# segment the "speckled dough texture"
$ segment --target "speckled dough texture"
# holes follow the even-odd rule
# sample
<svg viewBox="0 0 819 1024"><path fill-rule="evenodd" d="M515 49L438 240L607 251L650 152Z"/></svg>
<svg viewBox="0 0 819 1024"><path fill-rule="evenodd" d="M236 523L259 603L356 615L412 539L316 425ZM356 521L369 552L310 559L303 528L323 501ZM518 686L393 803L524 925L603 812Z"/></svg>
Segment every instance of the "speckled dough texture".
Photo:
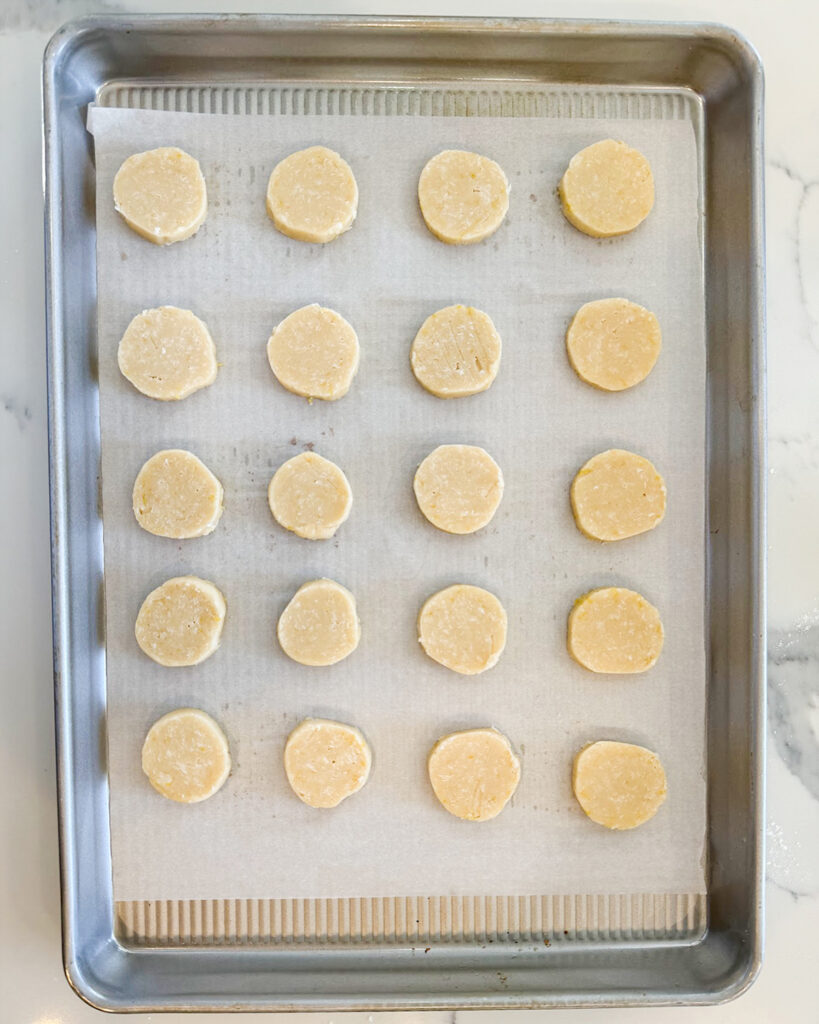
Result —
<svg viewBox="0 0 819 1024"><path fill-rule="evenodd" d="M441 398L454 398L467 397L487 390L495 379L500 365L502 344L501 338L488 314L469 306L453 305L437 311L426 319L416 335L411 348L411 366L416 379L430 393Z"/></svg>
<svg viewBox="0 0 819 1024"><path fill-rule="evenodd" d="M288 390L303 397L334 401L344 396L349 389L359 364L359 342L355 331L349 323L334 310L311 304L293 312L277 325L270 337L267 346L268 362L280 384Z"/></svg>
<svg viewBox="0 0 819 1024"><path fill-rule="evenodd" d="M357 648L360 638L360 629L355 600L351 592L335 581L323 578L306 582L298 590L280 616L277 627L278 640L285 653L293 660L307 666L330 666L346 658Z"/></svg>
<svg viewBox="0 0 819 1024"><path fill-rule="evenodd" d="M590 145L572 157L560 183L559 190L565 217L579 230L594 237L607 237L625 234L635 229L650 213L654 204L654 182L650 164L642 153L621 141L606 139Z"/></svg>
<svg viewBox="0 0 819 1024"><path fill-rule="evenodd" d="M135 624L135 637L142 651L158 664L169 667L193 666L199 664L215 652L220 643L226 612L226 602L220 590L210 582L193 575L169 579L149 594L141 605Z"/></svg>
<svg viewBox="0 0 819 1024"><path fill-rule="evenodd" d="M644 380L652 370L659 356L662 344L661 330L656 316L642 306L622 298L608 298L585 303L573 317L566 335L566 345L569 361L581 379L601 390L615 392L630 388Z"/></svg>
<svg viewBox="0 0 819 1024"><path fill-rule="evenodd" d="M572 782L574 794L586 815L594 822L614 830L627 830L643 825L655 815L666 798L667 786L665 771L657 754L641 746L622 742L598 741L588 745L577 754L573 766Z"/></svg>
<svg viewBox="0 0 819 1024"><path fill-rule="evenodd" d="M648 671L657 661L663 648L664 632L659 612L639 593L623 587L604 587L589 592L577 600L569 616L568 631L568 650L578 663L592 672L614 674L633 674Z"/></svg>
<svg viewBox="0 0 819 1024"><path fill-rule="evenodd" d="M438 800L449 813L466 821L481 822L494 818L501 812L514 794L520 780L521 767L508 739L494 728L480 728L453 733L443 737L435 744L428 757L428 773L432 787Z"/></svg>
<svg viewBox="0 0 819 1024"><path fill-rule="evenodd" d="M418 506L429 522L444 532L463 535L473 533L488 525L494 516L503 496L504 482L501 469L489 453L476 445L440 445L424 459L415 474L413 485Z"/></svg>
<svg viewBox="0 0 819 1024"><path fill-rule="evenodd" d="M161 147L132 155L123 162L114 179L113 194L115 208L131 229L149 241L159 245L166 245L186 239L193 235L204 221L207 213L207 189L198 161L187 153L175 147Z"/></svg>
<svg viewBox="0 0 819 1024"><path fill-rule="evenodd" d="M314 146L291 154L276 165L269 179L266 197L267 212L280 232L294 239L316 243L327 243L348 230L355 220L358 202L358 187L351 168L339 154L323 146Z"/></svg>
<svg viewBox="0 0 819 1024"><path fill-rule="evenodd" d="M305 719L291 732L285 745L284 766L288 781L295 794L307 805L314 808L333 808L363 787L369 778L372 762L371 750L363 735L357 728L340 722L323 719Z"/></svg>
<svg viewBox="0 0 819 1024"><path fill-rule="evenodd" d="M142 528L155 535L175 539L195 538L209 534L215 529L222 515L223 488L220 482L202 461L190 452L178 448L158 452L144 463L135 480L132 497L134 515Z"/></svg>
<svg viewBox="0 0 819 1024"><path fill-rule="evenodd" d="M180 400L213 383L216 379L218 368L214 343L205 323L190 311L171 306L163 306L143 311L132 319L120 342L118 350L118 364L121 372L137 390L149 397L162 401Z"/></svg>
<svg viewBox="0 0 819 1024"><path fill-rule="evenodd" d="M314 452L305 452L288 460L276 472L270 482L268 490L268 502L273 516L281 526L305 539L320 540L331 538L349 515L352 505L352 492L346 476L336 464Z"/></svg>
<svg viewBox="0 0 819 1024"><path fill-rule="evenodd" d="M170 800L180 803L197 803L212 797L224 784L232 768L227 738L215 720L204 711L192 708L180 708L163 716L152 725L142 746L142 768L150 783L158 793Z"/></svg>
<svg viewBox="0 0 819 1024"><path fill-rule="evenodd" d="M663 478L649 460L635 453L620 449L611 449L590 458L577 473L571 486L570 495L573 512L578 528L591 539L608 542L626 539L654 529L664 519L666 508L666 487Z"/></svg>
<svg viewBox="0 0 819 1024"><path fill-rule="evenodd" d="M473 244L491 236L500 226L509 208L509 184L503 169L494 161L477 153L460 150L445 150L429 160L421 173L418 184L418 198L424 220L431 233L442 241L454 245Z"/></svg>
<svg viewBox="0 0 819 1024"><path fill-rule="evenodd" d="M455 584L430 596L421 608L418 619L419 642L428 656L446 668L463 675L480 674L496 665L505 647L507 630L507 616L504 607L494 594L475 585Z"/></svg>

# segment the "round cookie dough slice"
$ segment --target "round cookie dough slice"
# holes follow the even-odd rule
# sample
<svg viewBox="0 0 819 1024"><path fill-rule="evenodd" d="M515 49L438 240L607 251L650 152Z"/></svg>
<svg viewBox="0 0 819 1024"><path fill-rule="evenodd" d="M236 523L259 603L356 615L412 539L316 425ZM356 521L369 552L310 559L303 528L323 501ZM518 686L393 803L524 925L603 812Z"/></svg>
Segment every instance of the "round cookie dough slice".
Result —
<svg viewBox="0 0 819 1024"><path fill-rule="evenodd" d="M593 821L610 829L619 830L631 829L643 824L654 816L665 799L667 792L666 775L658 755L644 747L627 743L608 741L598 741L588 745L576 755L573 766L572 783L575 796L587 816Z"/></svg>
<svg viewBox="0 0 819 1024"><path fill-rule="evenodd" d="M206 712L192 708L180 708L163 716L154 723L146 736L142 750L142 768L155 790L168 799L182 803L196 803L207 799L220 790L230 773L231 761L227 739L218 724Z"/></svg>
<svg viewBox="0 0 819 1024"><path fill-rule="evenodd" d="M352 226L357 213L358 193L357 183L350 167L339 154L323 146L315 146L294 153L282 160L271 173L267 189L266 206L268 214L279 231L293 239L315 243L327 243L345 232Z"/></svg>
<svg viewBox="0 0 819 1024"><path fill-rule="evenodd" d="M445 532L462 535L472 533L487 525L493 517L502 499L504 483L500 467L484 449L476 446L455 444L439 446L422 461L414 477L414 490L420 510L433 525Z"/></svg>
<svg viewBox="0 0 819 1024"><path fill-rule="evenodd" d="M123 162L114 179L113 194L115 207L130 228L147 240L159 245L165 245L186 239L193 235L205 220L207 209L207 193L205 181L197 160L177 147L163 147L132 155Z"/></svg>
<svg viewBox="0 0 819 1024"><path fill-rule="evenodd" d="M591 539L607 542L622 540L654 529L663 519L666 509L666 488L664 480L649 460L629 451L614 449L600 453L588 460L575 476L570 493L572 508L578 528Z"/></svg>
<svg viewBox="0 0 819 1024"><path fill-rule="evenodd" d="M313 452L305 452L286 461L276 472L270 482L268 490L268 501L273 516L281 526L305 539L314 540L331 538L349 515L352 505L352 491L344 472L331 461Z"/></svg>
<svg viewBox="0 0 819 1024"><path fill-rule="evenodd" d="M444 808L453 815L464 820L477 822L490 820L500 813L516 791L521 775L520 763L507 738L494 728L480 728L453 733L441 738L432 749L428 758L428 772L431 784L436 796Z"/></svg>
<svg viewBox="0 0 819 1024"><path fill-rule="evenodd" d="M576 313L567 331L566 344L569 361L580 378L598 389L612 392L621 391L634 386L646 378L656 363L662 346L662 337L658 320L654 314L641 306L622 298L608 298L585 303Z"/></svg>
<svg viewBox="0 0 819 1024"><path fill-rule="evenodd" d="M359 365L359 343L356 333L350 324L335 311L312 303L293 312L276 326L267 344L268 361L275 376L283 387L300 396L332 401L343 397L348 391Z"/></svg>
<svg viewBox="0 0 819 1024"><path fill-rule="evenodd" d="M439 310L427 318L417 333L411 348L411 366L416 379L430 393L441 398L456 398L470 396L488 389L497 375L501 357L501 339L490 317L480 310L461 305L453 305Z"/></svg>
<svg viewBox="0 0 819 1024"><path fill-rule="evenodd" d="M214 530L222 514L223 486L203 462L190 452L178 448L158 452L145 463L137 476L133 490L133 511L139 525L148 532L158 536L176 539L194 538L209 534Z"/></svg>
<svg viewBox="0 0 819 1024"><path fill-rule="evenodd" d="M595 237L609 237L625 234L635 229L649 214L654 204L654 183L650 164L643 154L620 141L607 139L586 147L572 158L559 186L559 192L565 216L571 224L586 234Z"/></svg>
<svg viewBox="0 0 819 1024"><path fill-rule="evenodd" d="M419 641L427 655L440 664L460 674L473 675L486 671L496 664L505 647L507 630L507 615L501 603L495 595L479 587L457 583L430 596L420 610L418 621Z"/></svg>
<svg viewBox="0 0 819 1024"><path fill-rule="evenodd" d="M355 600L351 592L336 582L323 578L307 582L299 588L279 618L277 629L278 640L285 653L293 660L308 666L328 666L343 660L357 648L360 638L360 629Z"/></svg>
<svg viewBox="0 0 819 1024"><path fill-rule="evenodd" d="M118 348L118 364L121 372L136 389L146 396L163 401L180 400L213 383L216 379L218 367L214 344L206 325L190 311L171 306L163 306L144 311L133 318L125 331Z"/></svg>
<svg viewBox="0 0 819 1024"><path fill-rule="evenodd" d="M592 590L576 601L568 619L568 651L578 663L593 672L609 674L632 674L646 671L656 663L662 650L664 635L662 624L658 610L637 592L621 587L608 587Z"/></svg>
<svg viewBox="0 0 819 1024"><path fill-rule="evenodd" d="M143 602L136 619L135 630L136 639L143 652L160 665L171 667L190 666L201 663L214 653L219 646L226 613L226 603L223 595L215 585L196 576L172 577L150 593Z"/></svg>
<svg viewBox="0 0 819 1024"><path fill-rule="evenodd" d="M291 732L285 745L284 762L288 782L296 795L309 806L316 808L332 808L362 788L369 778L372 761L371 750L361 732L351 725L324 719L305 719Z"/></svg>
<svg viewBox="0 0 819 1024"><path fill-rule="evenodd" d="M475 153L461 150L445 150L428 161L421 173L418 186L418 197L422 214L429 231L443 242L455 245L477 243L490 236L499 228L508 210L509 202L509 183L503 170L495 161Z"/></svg>

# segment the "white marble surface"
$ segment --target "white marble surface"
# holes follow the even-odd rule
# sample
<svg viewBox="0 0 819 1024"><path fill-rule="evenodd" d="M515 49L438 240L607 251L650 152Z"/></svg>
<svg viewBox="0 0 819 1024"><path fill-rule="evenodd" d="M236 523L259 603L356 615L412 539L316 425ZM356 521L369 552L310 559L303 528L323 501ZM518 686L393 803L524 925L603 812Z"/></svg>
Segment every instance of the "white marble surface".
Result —
<svg viewBox="0 0 819 1024"><path fill-rule="evenodd" d="M767 183L770 452L770 679L769 690L767 952L761 978L739 1001L717 1008L550 1012L549 1024L567 1020L686 1022L815 1024L819 1016L815 972L819 906L819 562L819 397L819 66L815 52L819 15L816 0L783 0L767 4L736 0L537 2L533 0L426 0L422 3L352 0L303 3L242 0L237 9L253 11L349 12L608 17L722 21L742 30L761 52L767 75ZM68 989L61 968L52 710L39 106L40 58L48 37L58 25L76 14L121 8L116 0L2 0L0 16L0 310L0 643L0 1020L12 1024L79 1024L99 1018ZM424 1020L424 1024L451 1019L451 1014L349 1014L344 1023ZM215 11L231 6L229 0L173 0L170 10ZM146 0L128 5L145 12L168 10L168 3ZM461 1024L477 1024L493 1014L458 1013ZM192 1023L203 1015L171 1015L160 1019ZM328 1015L312 1014L301 1021L330 1021Z"/></svg>

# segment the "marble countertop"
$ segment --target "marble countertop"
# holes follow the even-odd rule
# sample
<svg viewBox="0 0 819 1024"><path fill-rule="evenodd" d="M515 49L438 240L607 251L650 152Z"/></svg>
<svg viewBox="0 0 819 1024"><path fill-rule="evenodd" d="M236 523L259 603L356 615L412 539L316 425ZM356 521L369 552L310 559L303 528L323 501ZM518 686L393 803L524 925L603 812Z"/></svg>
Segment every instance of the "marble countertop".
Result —
<svg viewBox="0 0 819 1024"><path fill-rule="evenodd" d="M819 565L819 399L819 66L815 54L819 7L813 0L781 0L774 4L753 4L743 0L610 0L540 3L530 0L423 0L415 3L330 0L303 3L241 0L236 9L268 12L298 8L302 12L504 15L721 21L742 31L761 53L767 80L767 184L770 479L768 837L766 959L759 981L738 1001L712 1009L550 1011L548 1023L647 1019L678 1024L703 1019L714 1024L780 1022L814 1024L819 1013L814 974L819 913L819 592L813 569ZM218 11L231 7L230 0L135 0L120 7L118 0L5 0L0 7L0 225L0 300L5 326L0 334L0 537L0 694L0 815L0 1017L9 1024L78 1024L99 1018L68 989L61 966L51 667L49 545L40 162L40 61L47 38L64 20L93 11ZM345 1020L385 1024L388 1018L476 1024L500 1013L345 1014ZM205 1020L205 1015L163 1015L162 1022ZM310 1014L298 1020L330 1022L327 1014Z"/></svg>

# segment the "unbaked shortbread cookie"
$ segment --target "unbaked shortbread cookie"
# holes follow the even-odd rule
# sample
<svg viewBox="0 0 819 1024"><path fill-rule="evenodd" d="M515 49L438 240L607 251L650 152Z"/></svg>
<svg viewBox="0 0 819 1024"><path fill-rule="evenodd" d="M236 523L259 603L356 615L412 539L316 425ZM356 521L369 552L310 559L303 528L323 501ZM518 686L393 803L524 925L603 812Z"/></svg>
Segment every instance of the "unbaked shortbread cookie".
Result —
<svg viewBox="0 0 819 1024"><path fill-rule="evenodd" d="M625 539L653 529L663 520L666 508L666 488L663 478L649 460L632 452L612 448L589 459L574 478L570 493L572 508L578 528L591 539L609 542Z"/></svg>
<svg viewBox="0 0 819 1024"><path fill-rule="evenodd" d="M643 154L620 141L608 139L596 143L582 150L572 158L558 188L565 216L579 230L594 237L607 237L621 235L633 230L649 215L654 203L654 183L650 164Z"/></svg>
<svg viewBox="0 0 819 1024"><path fill-rule="evenodd" d="M163 401L180 400L215 381L218 368L214 344L206 325L190 311L171 306L164 306L144 311L133 318L125 331L118 348L118 364L121 372L137 390L149 397Z"/></svg>
<svg viewBox="0 0 819 1024"><path fill-rule="evenodd" d="M303 538L313 540L330 538L348 517L352 506L352 491L344 472L331 461L309 450L288 460L276 471L268 487L268 501L273 516L281 526Z"/></svg>
<svg viewBox="0 0 819 1024"><path fill-rule="evenodd" d="M453 305L439 310L427 318L417 333L411 348L411 366L416 379L426 390L440 398L466 397L486 390L493 382L499 369L501 356L501 339L490 317L480 310L461 305Z"/></svg>
<svg viewBox="0 0 819 1024"><path fill-rule="evenodd" d="M476 446L454 444L439 446L422 461L414 477L414 490L420 510L431 523L443 531L454 534L467 534L475 532L488 524L494 516L503 495L504 483L500 467L484 449Z"/></svg>
<svg viewBox="0 0 819 1024"><path fill-rule="evenodd" d="M268 183L266 201L267 212L279 231L294 239L316 243L327 243L348 230L355 220L358 201L358 189L352 170L339 154L323 146L315 146L294 153L284 159L274 168Z"/></svg>
<svg viewBox="0 0 819 1024"><path fill-rule="evenodd" d="M429 597L420 610L418 621L419 640L427 655L440 664L460 674L473 675L489 669L496 664L505 647L507 630L507 615L501 603L495 595L479 587L463 584L456 584L440 591Z"/></svg>
<svg viewBox="0 0 819 1024"><path fill-rule="evenodd" d="M195 803L208 799L220 789L230 773L231 761L227 739L218 724L206 712L192 708L180 708L163 716L154 723L146 736L142 750L142 768L152 785L162 796L180 803Z"/></svg>
<svg viewBox="0 0 819 1024"><path fill-rule="evenodd" d="M519 761L506 737L494 728L480 728L453 733L443 737L435 744L428 758L428 773L435 795L446 810L458 818L469 821L486 821L498 816L513 795L519 783L521 771Z"/></svg>
<svg viewBox="0 0 819 1024"><path fill-rule="evenodd" d="M158 452L145 463L137 476L133 490L133 510L140 527L155 535L177 539L200 537L212 533L222 516L223 486L203 462L190 452L178 448Z"/></svg>
<svg viewBox="0 0 819 1024"><path fill-rule="evenodd" d="M456 245L479 242L494 233L503 221L509 207L509 183L502 169L495 161L475 153L461 150L445 150L428 161L421 173L418 186L419 205L428 229L443 242Z"/></svg>
<svg viewBox="0 0 819 1024"><path fill-rule="evenodd" d="M359 365L359 343L355 330L341 315L330 309L312 303L293 312L276 326L267 344L267 354L272 371L284 388L298 395L330 401L343 397L348 391Z"/></svg>
<svg viewBox="0 0 819 1024"><path fill-rule="evenodd" d="M593 672L611 674L631 674L646 671L656 663L662 650L664 635L662 624L658 610L637 592L621 587L607 587L593 590L576 600L568 621L568 648L571 655L583 666Z"/></svg>
<svg viewBox="0 0 819 1024"><path fill-rule="evenodd" d="M622 298L608 298L585 303L576 313L567 331L566 344L570 363L581 379L599 389L614 392L630 388L646 378L656 363L662 344L661 330L655 315L641 306Z"/></svg>
<svg viewBox="0 0 819 1024"><path fill-rule="evenodd" d="M310 666L329 666L344 659L357 648L360 638L360 628L354 596L344 587L330 579L316 579L303 584L297 591L279 618L277 632L280 645L288 656L299 663Z"/></svg>
<svg viewBox="0 0 819 1024"><path fill-rule="evenodd" d="M631 829L645 823L656 814L667 794L666 774L657 754L643 747L622 742L598 741L588 745L578 753L574 761L572 781L574 793L583 810L592 821L615 830Z"/></svg>
<svg viewBox="0 0 819 1024"><path fill-rule="evenodd" d="M113 194L115 207L132 230L155 244L164 245L186 239L193 235L205 220L207 209L207 193L205 181L197 160L177 147L163 147L129 156L120 167L114 179Z"/></svg>
<svg viewBox="0 0 819 1024"><path fill-rule="evenodd" d="M136 619L135 630L136 639L142 651L160 665L172 667L197 665L208 658L219 646L226 613L226 603L223 595L215 585L210 582L194 576L172 577L150 593L143 602Z"/></svg>
<svg viewBox="0 0 819 1024"><path fill-rule="evenodd" d="M362 788L369 778L372 760L371 750L361 732L350 725L325 719L305 719L293 730L287 740L284 753L285 770L290 785L297 796L306 804L315 808L332 808Z"/></svg>

